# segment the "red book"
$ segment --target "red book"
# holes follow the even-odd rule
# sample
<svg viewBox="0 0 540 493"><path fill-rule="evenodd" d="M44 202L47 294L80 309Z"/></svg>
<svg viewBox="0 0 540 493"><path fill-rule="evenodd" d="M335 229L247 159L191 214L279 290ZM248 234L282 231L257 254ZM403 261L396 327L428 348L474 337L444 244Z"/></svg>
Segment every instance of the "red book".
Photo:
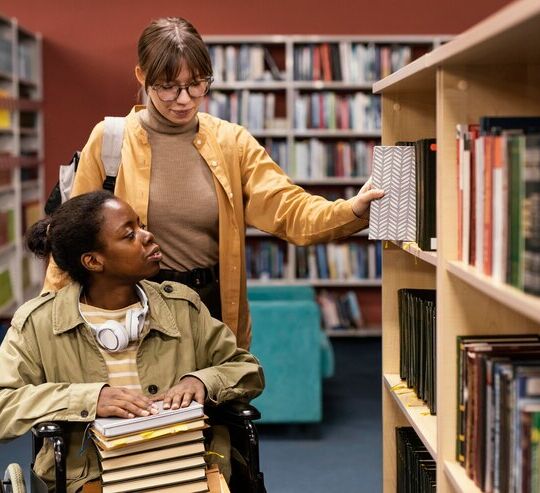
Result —
<svg viewBox="0 0 540 493"><path fill-rule="evenodd" d="M321 60L322 72L322 77L324 81L332 81L332 75L331 64L330 55L331 57L330 49L330 45L327 43L323 43L320 47Z"/></svg>
<svg viewBox="0 0 540 493"><path fill-rule="evenodd" d="M477 220L476 215L476 207L475 202L477 181L476 178L476 165L475 142L479 134L479 125L475 124L469 124L470 150L470 181L471 179L470 190L471 203L470 212L470 244L469 263L474 266L476 263L476 229L481 226L476 224Z"/></svg>
<svg viewBox="0 0 540 493"><path fill-rule="evenodd" d="M321 58L320 47L316 44L313 48L313 81L317 81L321 80Z"/></svg>

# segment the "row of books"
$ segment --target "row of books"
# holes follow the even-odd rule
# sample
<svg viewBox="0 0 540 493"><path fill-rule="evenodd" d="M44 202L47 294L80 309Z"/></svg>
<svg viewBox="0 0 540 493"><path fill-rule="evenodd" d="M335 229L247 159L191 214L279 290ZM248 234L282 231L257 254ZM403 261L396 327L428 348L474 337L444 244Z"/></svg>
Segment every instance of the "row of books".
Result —
<svg viewBox="0 0 540 493"><path fill-rule="evenodd" d="M466 472L479 488L486 492L517 492L528 493L539 490L540 482L539 457L540 447L540 336L536 334L531 335L457 336L458 367L457 384L458 388L456 454L457 459L465 468Z"/></svg>
<svg viewBox="0 0 540 493"><path fill-rule="evenodd" d="M201 110L223 119L242 125L253 131L267 129L285 129L287 125L285 118L278 117L276 114L276 94L273 92L264 93L260 92L238 91L230 93L225 93L217 91L212 91L205 99L201 106Z"/></svg>
<svg viewBox="0 0 540 493"><path fill-rule="evenodd" d="M321 309L323 328L327 331L354 329L365 327L365 322L361 307L358 301L357 295L354 291L349 290L344 293L332 292L325 290L321 290L317 295L317 301Z"/></svg>
<svg viewBox="0 0 540 493"><path fill-rule="evenodd" d="M35 50L33 45L29 44L19 43L18 48L18 67L19 71L18 75L20 79L29 80L33 80L35 75L34 70L34 54Z"/></svg>
<svg viewBox="0 0 540 493"><path fill-rule="evenodd" d="M333 243L295 247L296 259L296 279L329 279L342 280L365 279L376 279L381 277L381 265L382 247L380 242L362 243L355 242Z"/></svg>
<svg viewBox="0 0 540 493"><path fill-rule="evenodd" d="M458 253L459 259L474 266L481 272L500 282L504 282L530 293L540 295L540 117L486 117L480 118L479 124L457 125L458 223Z"/></svg>
<svg viewBox="0 0 540 493"><path fill-rule="evenodd" d="M407 64L412 60L413 53L411 46L395 45L377 45L373 43L361 43L342 41L338 43L307 44L294 47L294 79L308 81L342 81L352 83L360 83L373 82L383 78ZM420 53L415 53L416 57Z"/></svg>
<svg viewBox="0 0 540 493"><path fill-rule="evenodd" d="M407 386L415 391L418 398L426 402L431 414L436 414L436 290L414 289L399 289L398 294L399 328L400 348L400 378L406 381Z"/></svg>
<svg viewBox="0 0 540 493"><path fill-rule="evenodd" d="M214 82L255 81L282 80L284 75L277 66L273 57L268 49L261 45L249 45L245 44L237 45L214 45L212 44L208 46L212 63Z"/></svg>
<svg viewBox="0 0 540 493"><path fill-rule="evenodd" d="M398 142L396 146L375 146L373 156L373 183L375 187L385 189L385 197L372 203L370 213L370 227L369 238L373 239L412 242L416 242L423 251L436 250L436 143L434 139L429 138L411 142Z"/></svg>
<svg viewBox="0 0 540 493"><path fill-rule="evenodd" d="M11 243L15 241L15 224L14 209L8 209L6 210L0 210L0 247L7 244Z"/></svg>
<svg viewBox="0 0 540 493"><path fill-rule="evenodd" d="M360 92L352 94L342 94L326 91L321 91L308 94L298 94L294 102L294 116L295 128L300 130L313 129L320 129L343 130L348 129L360 132L379 132L381 127L380 115L381 111L379 96Z"/></svg>
<svg viewBox="0 0 540 493"><path fill-rule="evenodd" d="M319 179L329 177L366 177L371 175L371 166L375 141L370 140L340 141L326 141L313 138L302 141L295 141L294 146L294 160L292 166L288 171L291 177L298 179Z"/></svg>
<svg viewBox="0 0 540 493"><path fill-rule="evenodd" d="M12 74L13 70L12 57L12 50L13 48L11 39L7 37L5 33L0 33L0 72L7 74Z"/></svg>
<svg viewBox="0 0 540 493"><path fill-rule="evenodd" d="M102 472L101 477L103 493L154 492L200 493L209 491L206 475L205 450L203 431L207 427L202 405L192 402L188 407L171 410L160 409L158 414L128 419L116 418L97 418L90 429L98 454Z"/></svg>
<svg viewBox="0 0 540 493"><path fill-rule="evenodd" d="M0 129L7 129L11 128L12 124L12 120L11 111L9 108L0 108ZM0 99L6 98L10 97L10 92L6 90L0 89Z"/></svg>
<svg viewBox="0 0 540 493"><path fill-rule="evenodd" d="M259 241L252 241L246 244L246 274L248 279L279 279L284 278L287 271L286 247L284 243L281 244L274 240L263 240Z"/></svg>
<svg viewBox="0 0 540 493"><path fill-rule="evenodd" d="M437 486L436 477L436 462L422 442L412 427L396 427L396 449L397 493L436 493Z"/></svg>

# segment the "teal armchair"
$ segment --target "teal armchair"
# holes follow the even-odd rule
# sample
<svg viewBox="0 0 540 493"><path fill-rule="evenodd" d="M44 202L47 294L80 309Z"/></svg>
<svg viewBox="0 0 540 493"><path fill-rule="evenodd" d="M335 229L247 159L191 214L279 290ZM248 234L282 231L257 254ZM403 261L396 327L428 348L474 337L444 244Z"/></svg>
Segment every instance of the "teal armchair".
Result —
<svg viewBox="0 0 540 493"><path fill-rule="evenodd" d="M248 297L253 324L253 333L251 351L260 361L265 373L266 387L262 395L252 402L261 412L262 418L259 423L317 423L322 421L322 379L334 375L334 359L331 345L326 335L321 329L319 306L316 302L314 289L309 286L253 286L248 288Z"/></svg>

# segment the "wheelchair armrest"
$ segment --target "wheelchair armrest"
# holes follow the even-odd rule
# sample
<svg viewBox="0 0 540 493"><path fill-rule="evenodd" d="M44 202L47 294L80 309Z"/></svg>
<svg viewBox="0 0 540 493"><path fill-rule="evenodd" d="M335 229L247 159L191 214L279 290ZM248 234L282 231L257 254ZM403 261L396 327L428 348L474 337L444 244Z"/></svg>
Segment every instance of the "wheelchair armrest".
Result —
<svg viewBox="0 0 540 493"><path fill-rule="evenodd" d="M254 406L242 401L228 401L217 406L205 405L205 411L209 417L220 421L224 421L233 424L241 424L247 421L251 421L260 419L261 415L259 411Z"/></svg>
<svg viewBox="0 0 540 493"><path fill-rule="evenodd" d="M62 428L58 423L52 422L42 422L33 427L32 430L33 435L37 438L52 438L60 436L63 436L63 432Z"/></svg>

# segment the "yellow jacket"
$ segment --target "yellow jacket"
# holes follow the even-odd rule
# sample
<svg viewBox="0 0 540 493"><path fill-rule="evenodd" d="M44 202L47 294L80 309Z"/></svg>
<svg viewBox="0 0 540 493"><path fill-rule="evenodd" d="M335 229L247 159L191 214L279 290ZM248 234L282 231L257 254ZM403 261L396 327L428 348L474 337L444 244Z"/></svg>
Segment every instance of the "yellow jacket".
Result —
<svg viewBox="0 0 540 493"><path fill-rule="evenodd" d="M239 347L249 348L251 337L251 323L248 310L245 262L245 228L249 225L298 245L306 245L346 237L368 226L367 217L358 219L352 211L351 201L339 200L332 202L318 196L311 195L298 186L277 166L264 149L244 127L199 112L199 128L193 143L212 171L217 195L219 214L219 250L220 288L223 320L236 335ZM126 123L121 162L115 188L115 194L130 204L146 225L147 221L152 156L147 134L140 124L136 113L143 106L135 106L126 119ZM82 153L73 189L73 195L101 189L106 175L100 158L104 125L101 121L94 129ZM48 271L45 289L55 290L65 283L55 266Z"/></svg>
<svg viewBox="0 0 540 493"><path fill-rule="evenodd" d="M67 469L68 493L76 492L86 482L97 478L100 474L97 455L92 443L80 454L85 427L95 419L97 403L100 391L109 378L106 364L89 327L80 314L78 307L81 286L73 282L56 293L47 293L26 303L17 310L0 349L0 441L20 436L37 423L45 421L62 421L68 437ZM233 399L251 399L260 394L264 386L263 372L256 359L245 350L238 348L233 333L220 322L212 318L194 291L178 283L166 282L158 284L144 281L140 283L148 298L150 324L141 334L136 360L141 386L145 395L152 397L151 391L163 392L178 383L183 376L192 375L198 378L205 384L208 400L216 404ZM54 463L52 445L47 441L39 454L34 468L37 474L50 484L54 481Z"/></svg>

